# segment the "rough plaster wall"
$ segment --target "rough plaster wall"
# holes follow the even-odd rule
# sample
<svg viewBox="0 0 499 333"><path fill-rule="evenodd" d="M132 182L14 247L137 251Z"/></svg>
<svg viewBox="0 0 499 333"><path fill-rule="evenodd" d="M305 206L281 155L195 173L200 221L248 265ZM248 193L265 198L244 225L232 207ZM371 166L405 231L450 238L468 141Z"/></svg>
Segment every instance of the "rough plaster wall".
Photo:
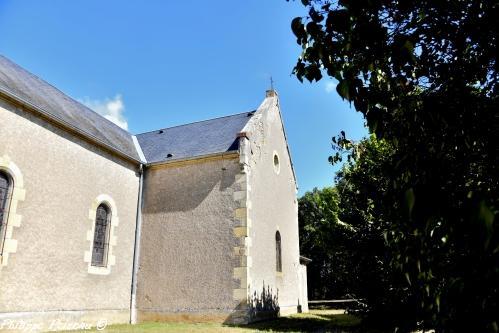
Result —
<svg viewBox="0 0 499 333"><path fill-rule="evenodd" d="M143 218L140 263L138 282L138 307L141 312L171 313L176 312L231 311L235 309L237 304L233 297L233 289L238 286L233 277L233 269L236 264L233 248L237 245L233 230L235 223L234 215L235 203L233 199L235 184L235 177L240 167L237 159L227 160L217 160L160 169L148 169L145 176Z"/></svg>
<svg viewBox="0 0 499 333"><path fill-rule="evenodd" d="M13 231L13 237L18 241L17 252L10 254L7 265L0 270L0 313L34 311L114 309L128 311L130 303L130 290L139 178L131 165L126 164L65 132L46 123L0 99L0 156L7 155L19 168L24 178L25 200L19 203L17 213L22 215L22 225ZM90 246L86 236L91 227L89 212L92 203L99 194L108 194L115 200L118 209L119 223L115 230L117 242L113 249L117 263L112 267L110 275L90 275L87 271L88 265L84 260L84 253Z"/></svg>
<svg viewBox="0 0 499 333"><path fill-rule="evenodd" d="M302 312L307 312L309 311L308 304L308 300L307 279L307 266L302 264L299 268L300 296L300 300L301 308Z"/></svg>
<svg viewBox="0 0 499 333"><path fill-rule="evenodd" d="M256 291L258 295L262 292L263 284L270 287L274 293L278 292L278 302L283 314L297 311L298 300L300 296L299 287L299 249L296 186L292 171L290 158L288 153L276 97L271 97L266 99L255 116L255 120L249 134L252 154L250 160L251 173L249 178L251 207L249 214L252 224L250 233L252 244L250 251L252 259L252 266L250 270L251 286L250 290L252 294ZM277 229L281 233L282 247L282 274L276 273L275 236ZM278 153L280 164L280 172L276 175L273 165L273 151Z"/></svg>

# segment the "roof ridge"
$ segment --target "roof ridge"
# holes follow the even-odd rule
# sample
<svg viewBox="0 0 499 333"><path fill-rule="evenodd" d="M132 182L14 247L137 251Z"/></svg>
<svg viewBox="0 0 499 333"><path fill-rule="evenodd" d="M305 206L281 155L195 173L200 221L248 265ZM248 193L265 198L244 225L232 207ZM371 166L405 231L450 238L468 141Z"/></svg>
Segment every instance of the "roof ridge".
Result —
<svg viewBox="0 0 499 333"><path fill-rule="evenodd" d="M98 113L84 104L78 101L55 86L37 75L25 69L5 56L0 53L0 58L2 58L9 62L10 64L15 66L16 68L21 70L33 78L44 83L60 93L65 97L83 107L94 113L107 122L111 124L115 127L131 136L134 134L124 129L108 119Z"/></svg>
<svg viewBox="0 0 499 333"><path fill-rule="evenodd" d="M213 118L196 121L190 123L186 123L158 129L140 133L136 134L136 136L155 132L162 130L166 130L179 127L186 126L194 124L216 120L224 118L232 117L244 114L255 112L257 110L250 110L252 111L241 112L239 113L222 116L217 117Z"/></svg>

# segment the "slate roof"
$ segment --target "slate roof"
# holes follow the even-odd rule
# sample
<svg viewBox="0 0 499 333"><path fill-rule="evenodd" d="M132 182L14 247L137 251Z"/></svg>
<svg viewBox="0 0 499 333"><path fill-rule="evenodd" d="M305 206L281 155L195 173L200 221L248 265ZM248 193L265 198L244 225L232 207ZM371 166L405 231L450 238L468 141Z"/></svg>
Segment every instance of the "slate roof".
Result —
<svg viewBox="0 0 499 333"><path fill-rule="evenodd" d="M48 117L65 125L110 147L135 160L140 161L140 157L132 138L132 134L121 128L82 104L69 97L53 86L25 70L0 54L0 93L5 95L31 107ZM253 111L158 130L137 135L137 140L148 163L153 163L190 158L206 155L238 150L237 135L251 118L255 112Z"/></svg>
<svg viewBox="0 0 499 333"><path fill-rule="evenodd" d="M158 130L140 134L136 136L148 163L155 163L189 158L218 153L238 150L238 145L239 141L237 135L244 127L254 114L254 111L232 115ZM172 157L168 157L170 153Z"/></svg>
<svg viewBox="0 0 499 333"><path fill-rule="evenodd" d="M69 97L51 85L25 70L16 64L1 55L0 56L0 92L12 98L36 108L50 118L57 120L76 129L114 149L136 160L140 160L138 154L133 142L131 134L93 111L82 104Z"/></svg>

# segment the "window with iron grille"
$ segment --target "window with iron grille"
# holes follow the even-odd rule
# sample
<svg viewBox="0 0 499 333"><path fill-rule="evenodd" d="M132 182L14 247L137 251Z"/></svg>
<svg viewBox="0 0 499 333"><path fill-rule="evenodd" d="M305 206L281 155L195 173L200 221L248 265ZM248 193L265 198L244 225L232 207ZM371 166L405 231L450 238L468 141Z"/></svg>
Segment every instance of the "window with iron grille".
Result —
<svg viewBox="0 0 499 333"><path fill-rule="evenodd" d="M276 271L278 272L282 272L282 262L281 243L281 236L279 231L277 231L275 236L276 246Z"/></svg>
<svg viewBox="0 0 499 333"><path fill-rule="evenodd" d="M109 244L109 234L111 218L111 213L109 208L106 205L102 204L97 207L96 214L95 227L93 245L91 265L96 266L107 266L107 260Z"/></svg>
<svg viewBox="0 0 499 333"><path fill-rule="evenodd" d="M3 247L4 243L8 217L9 204L12 191L12 185L13 183L10 177L4 172L0 171L0 256L3 252Z"/></svg>

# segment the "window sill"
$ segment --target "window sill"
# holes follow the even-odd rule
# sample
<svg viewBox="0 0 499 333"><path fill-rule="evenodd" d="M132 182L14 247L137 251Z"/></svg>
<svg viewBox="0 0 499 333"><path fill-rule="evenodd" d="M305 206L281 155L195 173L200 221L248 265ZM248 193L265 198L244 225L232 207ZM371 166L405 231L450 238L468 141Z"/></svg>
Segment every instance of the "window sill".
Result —
<svg viewBox="0 0 499 333"><path fill-rule="evenodd" d="M89 274L100 275L109 275L111 271L110 266L94 266L90 265L88 268L88 272Z"/></svg>

